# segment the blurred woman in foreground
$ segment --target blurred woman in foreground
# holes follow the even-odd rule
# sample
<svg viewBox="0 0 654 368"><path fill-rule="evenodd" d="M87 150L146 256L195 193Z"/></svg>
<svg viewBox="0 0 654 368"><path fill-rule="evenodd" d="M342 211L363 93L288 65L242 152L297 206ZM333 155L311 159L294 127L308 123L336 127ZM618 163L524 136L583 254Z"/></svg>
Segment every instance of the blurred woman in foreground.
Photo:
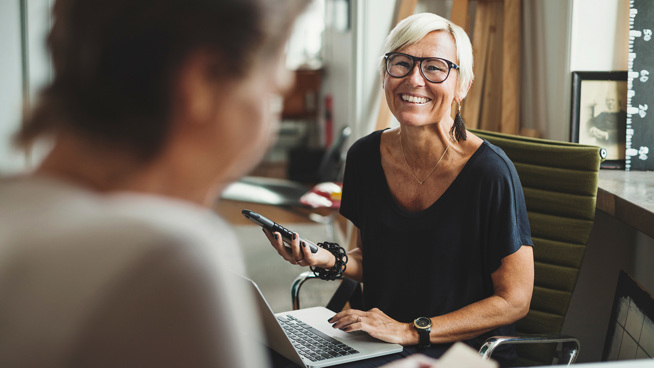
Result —
<svg viewBox="0 0 654 368"><path fill-rule="evenodd" d="M249 296L238 289L230 273L243 271L243 262L229 227L209 209L224 187L249 171L261 159L277 129L270 110L273 95L283 93L293 81L284 67L282 50L294 20L304 6L304 0L58 0L54 6L54 24L48 39L54 70L54 80L43 92L34 110L22 126L16 141L25 148L42 139L53 143L53 148L33 173L0 180L0 207L2 211L0 250L0 367L262 367L268 365L260 344L253 343L260 327Z"/></svg>

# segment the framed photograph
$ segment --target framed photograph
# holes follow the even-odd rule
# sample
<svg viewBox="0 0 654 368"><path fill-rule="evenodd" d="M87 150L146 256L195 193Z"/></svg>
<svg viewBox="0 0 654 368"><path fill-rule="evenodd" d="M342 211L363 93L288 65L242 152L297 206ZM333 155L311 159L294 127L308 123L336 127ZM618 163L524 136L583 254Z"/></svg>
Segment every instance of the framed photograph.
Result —
<svg viewBox="0 0 654 368"><path fill-rule="evenodd" d="M611 72L573 72L572 79L571 141L579 143L599 146L605 149L607 154L606 160L600 165L602 169L624 169L625 160L627 105L627 71L613 71Z"/></svg>

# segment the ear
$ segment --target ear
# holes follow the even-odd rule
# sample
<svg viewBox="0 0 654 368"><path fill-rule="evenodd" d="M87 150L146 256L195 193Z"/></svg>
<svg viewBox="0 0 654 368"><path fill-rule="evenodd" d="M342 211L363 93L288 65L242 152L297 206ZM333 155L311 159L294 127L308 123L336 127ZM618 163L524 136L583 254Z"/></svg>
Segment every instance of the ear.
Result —
<svg viewBox="0 0 654 368"><path fill-rule="evenodd" d="M457 92L455 97L455 101L458 103L462 103L460 102L464 100L467 95L468 92L471 87L472 83L472 81L469 81L466 86L462 86Z"/></svg>
<svg viewBox="0 0 654 368"><path fill-rule="evenodd" d="M184 122L203 123L212 117L215 107L215 86L210 77L210 69L213 62L214 58L206 52L200 51L195 51L190 54L183 63L178 74L176 85L175 99L176 109L179 116Z"/></svg>

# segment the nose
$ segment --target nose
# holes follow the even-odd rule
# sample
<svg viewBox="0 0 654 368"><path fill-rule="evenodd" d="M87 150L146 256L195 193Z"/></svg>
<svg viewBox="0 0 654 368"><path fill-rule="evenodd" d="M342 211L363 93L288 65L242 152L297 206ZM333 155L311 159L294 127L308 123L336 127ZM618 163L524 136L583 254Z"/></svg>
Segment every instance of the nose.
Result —
<svg viewBox="0 0 654 368"><path fill-rule="evenodd" d="M420 71L421 66L419 62L416 62L413 68L410 72L405 78L414 86L421 86L425 84L426 82Z"/></svg>

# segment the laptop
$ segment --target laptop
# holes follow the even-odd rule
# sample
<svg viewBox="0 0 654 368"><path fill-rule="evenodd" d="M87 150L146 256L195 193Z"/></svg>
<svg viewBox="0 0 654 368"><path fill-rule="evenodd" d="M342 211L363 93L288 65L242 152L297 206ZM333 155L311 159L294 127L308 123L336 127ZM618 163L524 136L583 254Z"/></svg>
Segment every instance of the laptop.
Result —
<svg viewBox="0 0 654 368"><path fill-rule="evenodd" d="M384 342L374 338L362 331L346 332L332 328L328 320L336 313L324 307L315 307L274 314L256 283L247 278L242 277L252 291L257 301L265 331L266 339L265 344L283 356L302 367L324 367L366 359L403 351L402 345Z"/></svg>

